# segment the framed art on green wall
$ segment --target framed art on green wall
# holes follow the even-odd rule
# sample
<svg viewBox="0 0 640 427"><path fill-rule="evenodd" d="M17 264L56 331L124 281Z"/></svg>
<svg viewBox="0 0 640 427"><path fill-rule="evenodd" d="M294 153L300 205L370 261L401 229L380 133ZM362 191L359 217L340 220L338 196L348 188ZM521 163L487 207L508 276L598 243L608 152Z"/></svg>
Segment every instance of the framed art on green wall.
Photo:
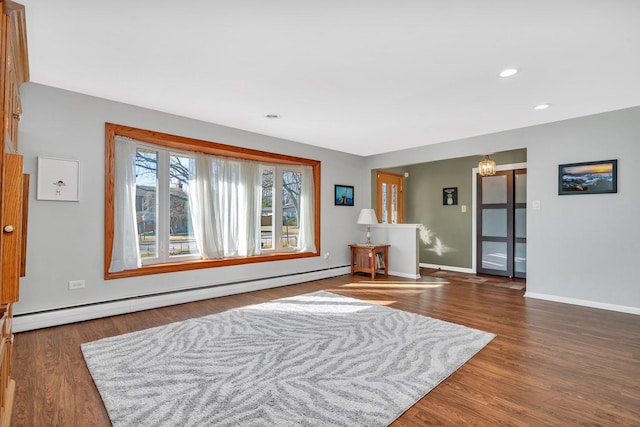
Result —
<svg viewBox="0 0 640 427"><path fill-rule="evenodd" d="M456 187L450 187L448 188L443 188L443 205L457 205L458 202L457 197L457 192L458 188Z"/></svg>

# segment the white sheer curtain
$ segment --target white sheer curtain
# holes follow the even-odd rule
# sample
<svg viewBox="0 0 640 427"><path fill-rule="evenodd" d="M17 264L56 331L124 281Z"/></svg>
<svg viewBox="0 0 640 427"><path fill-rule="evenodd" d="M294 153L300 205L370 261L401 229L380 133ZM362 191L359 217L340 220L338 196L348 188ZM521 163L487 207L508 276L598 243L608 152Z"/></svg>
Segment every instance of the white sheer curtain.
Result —
<svg viewBox="0 0 640 427"><path fill-rule="evenodd" d="M247 256L260 254L260 201L261 193L260 170L258 163L250 161L230 159L224 159L223 164L221 178L218 183L218 193L221 199L221 213L223 225L223 236L225 257Z"/></svg>
<svg viewBox="0 0 640 427"><path fill-rule="evenodd" d="M139 249L136 210L136 175L135 171L136 149L135 141L116 136L115 145L114 209L114 233L111 263L108 271L112 273L141 267L141 261Z"/></svg>
<svg viewBox="0 0 640 427"><path fill-rule="evenodd" d="M299 228L299 232L298 245L296 249L299 252L316 252L315 239L314 201L314 189L313 168L310 166L303 166L301 170L302 174L302 180L300 197Z"/></svg>
<svg viewBox="0 0 640 427"><path fill-rule="evenodd" d="M196 190L191 194L191 212L195 238L204 259L256 255L260 253L260 235L261 179L259 163L199 154L196 157L196 170L189 185Z"/></svg>
<svg viewBox="0 0 640 427"><path fill-rule="evenodd" d="M225 160L221 173L221 178L218 182L218 189L217 194L220 196L222 209L220 213L222 217L224 250L225 257L234 257L240 254L239 246L240 238L240 222L247 219L240 216L243 214L240 204L242 201L242 195L238 188L242 179L240 165L240 161L235 161Z"/></svg>
<svg viewBox="0 0 640 427"><path fill-rule="evenodd" d="M220 201L214 189L218 180L217 176L221 166L216 161L214 157L203 154L195 154L195 170L190 170L190 178L189 187L192 191L189 199L193 230L196 243L201 254L204 259L214 259L224 257L224 253L222 237L222 223L220 215Z"/></svg>

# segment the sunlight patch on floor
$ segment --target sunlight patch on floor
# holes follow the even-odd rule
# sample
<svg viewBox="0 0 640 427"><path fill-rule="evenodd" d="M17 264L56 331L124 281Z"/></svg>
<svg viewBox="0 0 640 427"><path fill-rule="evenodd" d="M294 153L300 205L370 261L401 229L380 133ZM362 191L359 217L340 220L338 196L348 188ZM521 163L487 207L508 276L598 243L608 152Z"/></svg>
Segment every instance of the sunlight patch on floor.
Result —
<svg viewBox="0 0 640 427"><path fill-rule="evenodd" d="M347 284L341 286L344 287L366 287L383 288L396 289L400 288L419 289L437 288L441 287L445 284L447 284L450 282L421 282L417 283L399 282L389 282L373 281L369 282L363 281L361 282L354 282Z"/></svg>
<svg viewBox="0 0 640 427"><path fill-rule="evenodd" d="M363 301L373 304L380 305L388 306L398 302L395 300L379 300L363 299Z"/></svg>

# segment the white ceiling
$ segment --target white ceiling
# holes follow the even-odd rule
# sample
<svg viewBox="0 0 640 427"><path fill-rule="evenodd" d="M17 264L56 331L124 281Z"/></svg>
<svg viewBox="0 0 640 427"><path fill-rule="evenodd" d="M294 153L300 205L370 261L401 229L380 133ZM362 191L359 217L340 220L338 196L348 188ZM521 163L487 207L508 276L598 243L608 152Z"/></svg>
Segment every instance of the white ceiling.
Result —
<svg viewBox="0 0 640 427"><path fill-rule="evenodd" d="M360 155L375 154L640 105L640 0L187 0L173 1L151 0L17 0L26 6L31 80L38 83L250 131ZM518 67L522 72L508 79L497 78L498 72L507 67ZM542 111L532 110L539 103L551 103L553 107ZM271 121L263 115L273 112L283 116Z"/></svg>

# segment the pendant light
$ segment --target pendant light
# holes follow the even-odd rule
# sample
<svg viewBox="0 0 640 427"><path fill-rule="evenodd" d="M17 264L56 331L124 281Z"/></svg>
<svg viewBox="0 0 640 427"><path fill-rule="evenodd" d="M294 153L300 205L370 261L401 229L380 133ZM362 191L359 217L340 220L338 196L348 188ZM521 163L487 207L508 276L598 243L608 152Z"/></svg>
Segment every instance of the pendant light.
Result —
<svg viewBox="0 0 640 427"><path fill-rule="evenodd" d="M490 176L495 175L496 171L496 162L488 157L490 156L486 154L484 160L480 161L478 167L479 172L480 176Z"/></svg>

